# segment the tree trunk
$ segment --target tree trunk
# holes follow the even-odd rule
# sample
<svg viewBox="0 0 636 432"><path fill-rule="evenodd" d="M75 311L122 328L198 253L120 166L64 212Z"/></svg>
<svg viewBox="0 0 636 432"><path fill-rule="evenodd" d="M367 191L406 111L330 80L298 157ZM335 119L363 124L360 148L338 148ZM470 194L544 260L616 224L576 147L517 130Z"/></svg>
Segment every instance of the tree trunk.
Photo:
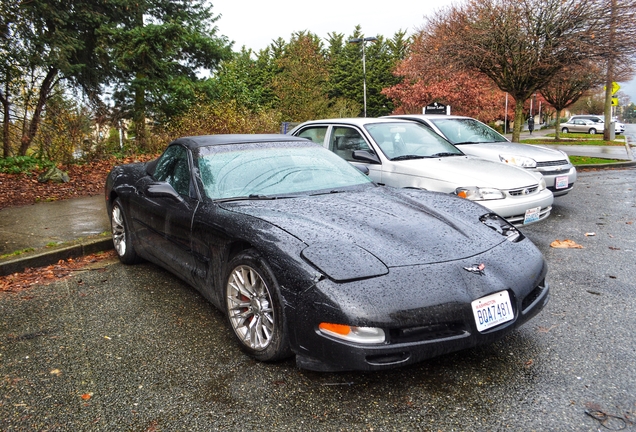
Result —
<svg viewBox="0 0 636 432"><path fill-rule="evenodd" d="M10 128L10 105L8 97L8 91L6 92L7 96L0 90L0 102L2 103L3 115L3 130L2 134L3 146L3 157L6 158L10 157L11 153ZM8 88L8 81L6 85Z"/></svg>
<svg viewBox="0 0 636 432"><path fill-rule="evenodd" d="M135 97L133 117L135 125L135 136L137 148L146 150L147 145L146 129L145 120L146 116L145 109L145 87L142 83L145 79L145 75L137 72L137 80L138 82L135 86Z"/></svg>
<svg viewBox="0 0 636 432"><path fill-rule="evenodd" d="M556 109L556 114L555 133L555 141L560 141L560 121L562 109Z"/></svg>
<svg viewBox="0 0 636 432"><path fill-rule="evenodd" d="M513 131L512 138L512 142L520 142L520 135L524 121L523 116L523 111L524 101L520 101L515 98L515 115Z"/></svg>
<svg viewBox="0 0 636 432"><path fill-rule="evenodd" d="M134 87L135 95L133 111L133 117L135 132L136 147L145 151L147 142L145 121L146 117L145 104L145 97L146 81L147 75L143 71L143 67L137 69L133 85ZM135 17L135 25L140 28L144 28L144 19L143 15L145 10L141 2L137 6Z"/></svg>
<svg viewBox="0 0 636 432"><path fill-rule="evenodd" d="M607 70L605 84L604 125L603 140L610 141L611 113L612 107L611 103L612 99L612 85L614 81L614 56L612 52L608 57ZM611 0L610 9L610 27L608 45L611 51L615 45L616 31L615 27L617 10L616 0Z"/></svg>
<svg viewBox="0 0 636 432"><path fill-rule="evenodd" d="M32 117L30 121L29 126L26 131L22 136L19 153L20 156L25 156L28 149L37 132L41 118L42 111L50 95L53 85L54 80L58 72L56 68L51 68L45 77L40 88L39 97Z"/></svg>

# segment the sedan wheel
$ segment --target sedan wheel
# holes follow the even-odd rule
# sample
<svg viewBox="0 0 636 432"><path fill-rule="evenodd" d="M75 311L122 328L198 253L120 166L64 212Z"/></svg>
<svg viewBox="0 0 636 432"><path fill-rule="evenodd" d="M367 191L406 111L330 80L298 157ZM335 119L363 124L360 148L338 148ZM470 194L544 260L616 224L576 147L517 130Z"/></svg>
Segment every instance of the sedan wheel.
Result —
<svg viewBox="0 0 636 432"><path fill-rule="evenodd" d="M596 134L596 129L592 128L589 130L589 134L593 135Z"/></svg>
<svg viewBox="0 0 636 432"><path fill-rule="evenodd" d="M127 221L120 200L116 199L113 204L111 215L111 228L114 247L117 254L121 262L125 264L131 264L137 262L138 258L133 246Z"/></svg>
<svg viewBox="0 0 636 432"><path fill-rule="evenodd" d="M561 131L563 133L568 133L568 128L564 127L563 127Z"/></svg>
<svg viewBox="0 0 636 432"><path fill-rule="evenodd" d="M278 297L277 285L266 264L253 251L246 251L236 256L230 263L225 292L227 316L230 325L241 344L241 348L256 359L263 361L271 361L286 357L290 354L288 346L288 339L282 311Z"/></svg>

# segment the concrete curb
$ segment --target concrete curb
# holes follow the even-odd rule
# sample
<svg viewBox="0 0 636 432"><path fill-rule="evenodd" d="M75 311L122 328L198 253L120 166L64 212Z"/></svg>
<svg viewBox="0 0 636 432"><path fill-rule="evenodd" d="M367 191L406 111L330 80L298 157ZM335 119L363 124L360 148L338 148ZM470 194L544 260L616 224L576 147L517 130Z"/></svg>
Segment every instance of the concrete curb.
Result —
<svg viewBox="0 0 636 432"><path fill-rule="evenodd" d="M582 171L588 169L614 169L631 167L636 166L636 161L628 161L624 162L608 163L595 164L577 165L576 167L577 171Z"/></svg>
<svg viewBox="0 0 636 432"><path fill-rule="evenodd" d="M6 276L15 273L23 272L25 269L30 268L47 266L69 258L73 258L105 251L110 250L114 248L111 236L107 237L87 240L79 243L50 250L42 250L24 254L15 258L0 262L0 276Z"/></svg>

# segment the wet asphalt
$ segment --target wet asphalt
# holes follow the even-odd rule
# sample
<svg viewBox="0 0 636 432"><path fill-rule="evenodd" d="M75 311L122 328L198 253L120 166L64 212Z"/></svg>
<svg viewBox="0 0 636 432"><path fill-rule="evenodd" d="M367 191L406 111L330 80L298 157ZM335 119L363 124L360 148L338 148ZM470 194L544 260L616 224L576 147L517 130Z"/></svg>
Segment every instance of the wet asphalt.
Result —
<svg viewBox="0 0 636 432"><path fill-rule="evenodd" d="M636 430L636 216L636 167L615 170L583 171L572 193L556 199L552 215L548 220L523 228L523 232L541 249L549 264L550 303L535 319L496 344L447 355L407 368L375 373L318 373L299 370L292 359L272 364L258 363L241 353L222 314L207 303L196 291L153 264L125 266L115 261L101 262L62 281L16 293L0 293L0 431L116 431L307 430L542 431ZM575 240L583 249L556 249L549 246L553 240Z"/></svg>

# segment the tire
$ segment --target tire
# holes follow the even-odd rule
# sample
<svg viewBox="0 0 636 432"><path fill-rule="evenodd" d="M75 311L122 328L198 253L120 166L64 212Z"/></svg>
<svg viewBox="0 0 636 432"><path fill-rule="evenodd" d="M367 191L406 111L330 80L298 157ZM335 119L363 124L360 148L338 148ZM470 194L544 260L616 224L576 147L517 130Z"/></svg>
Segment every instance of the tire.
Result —
<svg viewBox="0 0 636 432"><path fill-rule="evenodd" d="M226 309L226 316L242 350L254 358L261 361L273 361L282 359L291 355L287 330L279 297L279 287L268 265L258 256L254 250L247 250L240 253L229 262L224 292Z"/></svg>
<svg viewBox="0 0 636 432"><path fill-rule="evenodd" d="M589 129L588 133L592 135L596 134L596 129L592 128L590 129Z"/></svg>
<svg viewBox="0 0 636 432"><path fill-rule="evenodd" d="M563 133L567 133L569 132L568 128L565 127L561 129L562 134Z"/></svg>
<svg viewBox="0 0 636 432"><path fill-rule="evenodd" d="M133 245L128 222L122 205L120 199L115 199L112 206L111 215L111 228L114 247L117 254L121 262L125 264L133 264L139 261L139 258L135 250Z"/></svg>

